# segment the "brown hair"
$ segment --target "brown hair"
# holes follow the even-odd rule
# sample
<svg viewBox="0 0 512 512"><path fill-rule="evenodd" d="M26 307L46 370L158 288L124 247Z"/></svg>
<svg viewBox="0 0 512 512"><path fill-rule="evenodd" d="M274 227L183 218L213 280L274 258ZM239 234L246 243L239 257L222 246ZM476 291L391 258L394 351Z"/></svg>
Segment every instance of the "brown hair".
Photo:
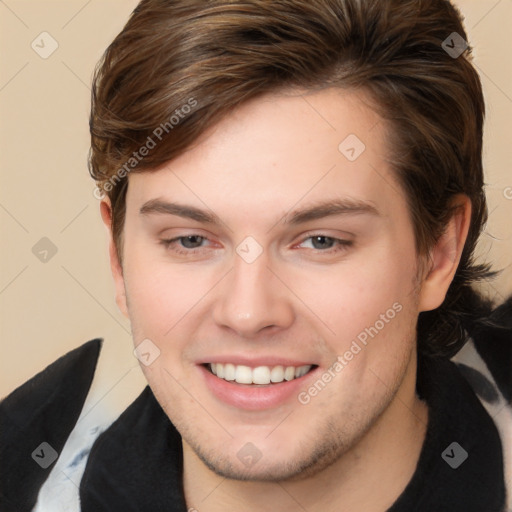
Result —
<svg viewBox="0 0 512 512"><path fill-rule="evenodd" d="M472 201L472 219L461 262L443 304L434 311L421 313L418 322L418 346L423 353L451 356L465 343L467 323L487 311L487 305L471 286L473 282L492 275L487 265L475 265L472 254L487 217L481 154L484 104L480 80L470 60L471 46L457 58L445 51L442 43L454 33L467 40L459 11L447 0L275 0L141 0L126 25L106 51L95 72L92 92L90 173L112 201L113 233L120 262L122 258L122 237L128 172L150 171L181 154L208 129L246 100L287 87L317 88L330 87L355 88L368 92L379 114L389 121L390 160L408 200L419 254L426 255L440 235L453 212L451 201L456 193L465 193Z"/></svg>

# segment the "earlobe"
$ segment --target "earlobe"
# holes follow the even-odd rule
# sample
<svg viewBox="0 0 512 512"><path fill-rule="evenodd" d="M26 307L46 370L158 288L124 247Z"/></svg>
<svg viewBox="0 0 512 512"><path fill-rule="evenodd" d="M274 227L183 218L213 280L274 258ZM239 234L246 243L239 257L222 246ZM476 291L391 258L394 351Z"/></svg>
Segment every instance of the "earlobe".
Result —
<svg viewBox="0 0 512 512"><path fill-rule="evenodd" d="M471 202L467 196L460 194L453 200L457 207L453 215L449 221L443 234L432 249L429 256L429 269L421 285L419 311L429 311L438 308L443 302L458 267L469 229L471 217Z"/></svg>
<svg viewBox="0 0 512 512"><path fill-rule="evenodd" d="M115 287L115 297L116 303L123 315L129 318L127 305L125 285L122 266L118 258L116 247L114 241L112 227L112 212L110 200L106 198L100 202L100 211L102 219L108 231L109 244L109 253L110 265Z"/></svg>

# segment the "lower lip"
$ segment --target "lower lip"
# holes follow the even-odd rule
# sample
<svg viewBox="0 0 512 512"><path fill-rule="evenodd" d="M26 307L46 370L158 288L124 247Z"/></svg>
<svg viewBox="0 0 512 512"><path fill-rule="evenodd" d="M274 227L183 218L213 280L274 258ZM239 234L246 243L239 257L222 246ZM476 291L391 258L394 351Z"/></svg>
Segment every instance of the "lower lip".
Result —
<svg viewBox="0 0 512 512"><path fill-rule="evenodd" d="M198 367L202 373L208 388L215 396L223 402L240 409L251 410L261 410L270 409L282 405L292 397L296 398L301 390L305 389L305 381L311 377L318 369L318 367L301 377L290 381L284 381L281 383L262 386L239 384L233 381L227 381L216 376L203 366L199 365Z"/></svg>

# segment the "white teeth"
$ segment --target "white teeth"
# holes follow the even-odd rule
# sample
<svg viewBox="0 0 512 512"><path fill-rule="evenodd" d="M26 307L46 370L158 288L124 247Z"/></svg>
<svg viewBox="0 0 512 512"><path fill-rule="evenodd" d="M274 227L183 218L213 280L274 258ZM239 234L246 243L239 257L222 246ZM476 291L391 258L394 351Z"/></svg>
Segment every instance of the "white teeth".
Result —
<svg viewBox="0 0 512 512"><path fill-rule="evenodd" d="M235 381L241 384L254 384L267 385L271 383L280 383L285 380L290 381L296 378L300 378L309 372L313 365L305 365L298 367L289 366L285 367L279 365L274 367L262 366L254 368L242 365L234 365L230 363L223 364L221 363L210 363L210 368L213 374L220 378L229 381Z"/></svg>
<svg viewBox="0 0 512 512"><path fill-rule="evenodd" d="M270 384L270 374L271 372L269 367L263 366L262 366L255 368L252 372L252 382L255 384Z"/></svg>
<svg viewBox="0 0 512 512"><path fill-rule="evenodd" d="M236 382L240 383L241 384L252 384L252 371L250 367L241 365L237 365L239 366L236 366L235 377Z"/></svg>
<svg viewBox="0 0 512 512"><path fill-rule="evenodd" d="M225 372L224 365L219 363L216 366L216 370L215 374L220 378L224 378L225 374Z"/></svg>
<svg viewBox="0 0 512 512"><path fill-rule="evenodd" d="M277 366L273 367L270 373L270 378L271 382L278 383L283 381L284 379L284 370L283 366Z"/></svg>
<svg viewBox="0 0 512 512"><path fill-rule="evenodd" d="M234 381L235 379L235 366L232 364L227 364L223 365L220 363L217 364L224 367L224 379L230 381Z"/></svg>
<svg viewBox="0 0 512 512"><path fill-rule="evenodd" d="M302 366L295 369L295 378L298 378L304 375L309 371L310 367L311 366L306 365L304 366Z"/></svg>
<svg viewBox="0 0 512 512"><path fill-rule="evenodd" d="M295 367L289 366L288 368L287 366L284 372L284 378L285 380L290 381L294 379L295 375Z"/></svg>

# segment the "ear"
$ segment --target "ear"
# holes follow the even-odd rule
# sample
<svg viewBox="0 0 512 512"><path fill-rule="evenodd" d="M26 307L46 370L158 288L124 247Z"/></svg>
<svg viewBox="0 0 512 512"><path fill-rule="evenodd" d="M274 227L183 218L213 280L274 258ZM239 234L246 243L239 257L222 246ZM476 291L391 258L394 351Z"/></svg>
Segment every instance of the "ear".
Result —
<svg viewBox="0 0 512 512"><path fill-rule="evenodd" d="M469 229L471 218L471 201L466 195L458 194L451 203L457 208L447 225L445 231L436 244L431 250L429 256L429 270L421 285L419 311L429 311L438 308L443 302L458 267Z"/></svg>
<svg viewBox="0 0 512 512"><path fill-rule="evenodd" d="M116 293L116 302L123 315L129 318L127 304L125 286L122 267L117 255L117 253L113 237L112 226L112 210L110 201L108 197L105 197L100 204L100 211L102 219L109 233L109 252L111 271L113 276Z"/></svg>

